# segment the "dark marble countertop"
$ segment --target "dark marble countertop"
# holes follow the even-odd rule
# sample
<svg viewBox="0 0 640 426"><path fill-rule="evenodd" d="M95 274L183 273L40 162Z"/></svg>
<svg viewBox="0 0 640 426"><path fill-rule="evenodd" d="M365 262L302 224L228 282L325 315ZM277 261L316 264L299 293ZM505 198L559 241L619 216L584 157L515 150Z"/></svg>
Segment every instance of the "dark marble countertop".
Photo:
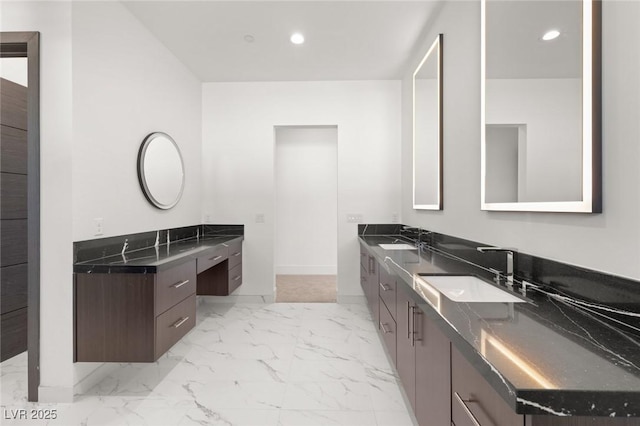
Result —
<svg viewBox="0 0 640 426"><path fill-rule="evenodd" d="M156 247L149 247L135 250L121 254L106 256L74 263L74 273L153 273L162 271L177 265L199 257L223 244L228 244L236 240L242 240L243 236L232 235L230 236L213 236L195 237L160 245Z"/></svg>
<svg viewBox="0 0 640 426"><path fill-rule="evenodd" d="M544 286L530 286L526 294L525 303L465 303L452 301L432 287L424 284L430 278L417 279L415 274L467 274L479 277L492 284L492 273L486 269L428 246L419 250L384 250L377 244L398 242L399 236L366 236L360 236L360 242L390 272L400 277L398 288L408 292L429 318L436 322L455 347L465 356L492 386L518 413L585 416L640 417L640 346L638 335L628 331L627 327L612 326L622 318L628 317L630 324L637 324L640 309L623 312L618 308L569 297Z"/></svg>

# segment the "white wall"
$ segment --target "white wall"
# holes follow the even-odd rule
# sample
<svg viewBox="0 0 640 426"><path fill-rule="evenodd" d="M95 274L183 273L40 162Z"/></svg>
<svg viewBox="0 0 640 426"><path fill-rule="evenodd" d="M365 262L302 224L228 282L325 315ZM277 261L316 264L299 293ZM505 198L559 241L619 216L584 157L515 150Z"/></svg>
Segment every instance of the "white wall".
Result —
<svg viewBox="0 0 640 426"><path fill-rule="evenodd" d="M41 378L40 399L44 401L71 400L74 375L72 360L72 202L72 105L71 40L71 4L66 2L1 2L0 31L40 31L40 78L41 210L41 256L40 273L41 277L40 372Z"/></svg>
<svg viewBox="0 0 640 426"><path fill-rule="evenodd" d="M73 236L75 241L95 238L94 218L103 218L104 237L200 223L201 147L201 82L180 62L119 2L73 2L73 147L74 151L73 174ZM185 188L180 202L171 210L160 210L152 206L144 197L138 183L136 164L139 147L145 136L154 131L161 131L170 134L181 150L185 168Z"/></svg>
<svg viewBox="0 0 640 426"><path fill-rule="evenodd" d="M154 38L119 3L49 2L1 2L0 31L41 31L41 378L40 401L71 401L75 385L100 364L73 364L72 241L93 238L93 217L103 217L105 236L166 227L194 224L200 221L201 86L198 80ZM151 208L140 192L136 172L136 160L138 147L144 136L155 129L172 134L182 149L187 175L186 187L181 203L168 213Z"/></svg>
<svg viewBox="0 0 640 426"><path fill-rule="evenodd" d="M274 126L297 125L336 125L338 131L338 298L362 294L359 282L357 224L345 222L347 213L362 213L364 222L389 223L400 204L400 139L400 83L396 81L359 81L352 82L207 83L203 89L203 213L211 216L214 223L244 223L245 227L243 286L238 289L239 295L261 295L268 299L273 297L274 277L274 210ZM255 214L264 214L266 223L256 223Z"/></svg>
<svg viewBox="0 0 640 426"><path fill-rule="evenodd" d="M338 132L336 127L280 127L275 129L276 137L275 149L276 203L275 269L276 274L295 275L337 275L337 136Z"/></svg>
<svg viewBox="0 0 640 426"><path fill-rule="evenodd" d="M447 2L435 22L424 34L425 43L415 55L403 81L402 165L403 197L402 222L489 244L517 247L524 252L633 278L640 279L640 192L637 187L640 180L640 146L637 142L640 138L640 50L640 2L608 1L603 3L603 191L604 214L573 214L486 212L480 210L480 89L479 68L480 2ZM414 211L411 207L411 83L411 73L437 33L444 33L444 210L440 212Z"/></svg>

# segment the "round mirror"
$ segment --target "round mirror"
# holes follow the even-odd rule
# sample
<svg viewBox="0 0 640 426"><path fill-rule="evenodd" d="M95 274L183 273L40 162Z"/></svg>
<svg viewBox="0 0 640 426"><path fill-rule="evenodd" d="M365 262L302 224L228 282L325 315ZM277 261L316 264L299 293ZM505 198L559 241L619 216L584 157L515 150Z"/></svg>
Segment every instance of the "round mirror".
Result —
<svg viewBox="0 0 640 426"><path fill-rule="evenodd" d="M184 166L180 151L175 141L167 134L160 132L154 132L147 136L141 144L138 156L138 177L143 192L148 201L156 207L162 209L169 209L176 205L181 198L184 186Z"/></svg>

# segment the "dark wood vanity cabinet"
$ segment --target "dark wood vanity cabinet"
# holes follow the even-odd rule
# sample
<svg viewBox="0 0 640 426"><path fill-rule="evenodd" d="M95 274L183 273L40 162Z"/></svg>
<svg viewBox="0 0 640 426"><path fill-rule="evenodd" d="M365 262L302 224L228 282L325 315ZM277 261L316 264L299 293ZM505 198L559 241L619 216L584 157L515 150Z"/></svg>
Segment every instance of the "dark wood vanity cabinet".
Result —
<svg viewBox="0 0 640 426"><path fill-rule="evenodd" d="M85 362L154 362L195 325L196 303L196 261L193 260L167 270L153 274L143 273L79 273L75 275L75 346L74 361Z"/></svg>
<svg viewBox="0 0 640 426"><path fill-rule="evenodd" d="M421 300L412 293L413 289L392 273L362 246L360 260L362 287L388 353L395 366L403 388L420 426L640 426L640 419L632 418L589 417L583 416L564 417L549 415L526 415L517 413L465 357L441 330L442 325L422 310L414 300Z"/></svg>
<svg viewBox="0 0 640 426"><path fill-rule="evenodd" d="M240 239L219 246L197 258L197 295L206 295L227 296L237 289L242 283L242 240Z"/></svg>
<svg viewBox="0 0 640 426"><path fill-rule="evenodd" d="M397 325L397 342L396 349L397 357L396 368L406 394L413 408L415 416L420 425L448 425L451 421L451 414L449 408L451 403L450 380L450 341L439 329L418 307L405 290L399 288L396 295Z"/></svg>

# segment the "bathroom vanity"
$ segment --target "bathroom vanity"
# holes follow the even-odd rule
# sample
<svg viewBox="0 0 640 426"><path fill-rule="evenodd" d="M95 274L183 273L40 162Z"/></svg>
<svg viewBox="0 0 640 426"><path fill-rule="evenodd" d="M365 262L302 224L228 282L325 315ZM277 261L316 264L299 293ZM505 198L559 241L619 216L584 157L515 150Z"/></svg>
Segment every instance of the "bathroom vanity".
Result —
<svg viewBox="0 0 640 426"><path fill-rule="evenodd" d="M637 282L521 254L515 269L516 281L526 280L530 285L522 291L493 281L496 270L505 271L505 253L480 253L477 249L482 244L421 230L405 233L399 225L360 225L361 283L374 320L420 425L447 426L640 425L640 352L634 330L640 310ZM489 292L475 290L458 281L467 278L489 288ZM379 244L408 244L421 248L394 249Z"/></svg>
<svg viewBox="0 0 640 426"><path fill-rule="evenodd" d="M196 325L196 295L228 295L242 284L242 248L243 234L237 227L198 226L75 243L74 286L74 362L154 362ZM123 249L120 253L112 254L118 248Z"/></svg>

